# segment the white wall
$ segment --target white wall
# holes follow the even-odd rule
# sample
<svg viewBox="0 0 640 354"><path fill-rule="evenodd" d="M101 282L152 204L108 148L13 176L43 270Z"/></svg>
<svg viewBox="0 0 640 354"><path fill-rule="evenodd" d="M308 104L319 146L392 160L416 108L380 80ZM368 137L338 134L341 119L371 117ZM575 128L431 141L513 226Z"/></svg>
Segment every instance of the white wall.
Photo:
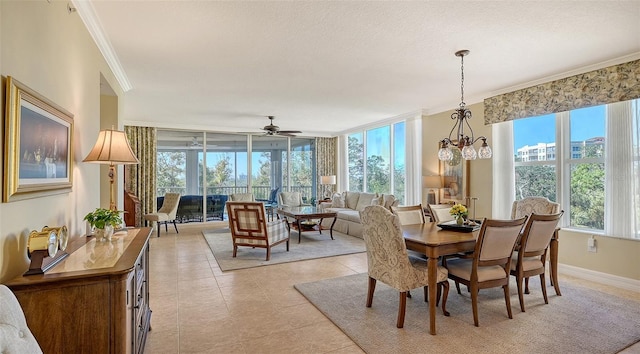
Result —
<svg viewBox="0 0 640 354"><path fill-rule="evenodd" d="M26 245L28 233L32 230L40 230L44 225L53 226L67 225L72 240L84 233L83 215L100 205L100 189L95 187L100 181L100 166L81 162L94 144L100 129L100 74L104 76L119 97L122 93L121 89L78 15L67 11L67 1L5 1L0 3L0 73L3 77L2 94L4 98L6 77L11 76L63 108L74 115L73 150L73 187L70 193L61 194L0 204L0 283L19 275L28 268Z"/></svg>

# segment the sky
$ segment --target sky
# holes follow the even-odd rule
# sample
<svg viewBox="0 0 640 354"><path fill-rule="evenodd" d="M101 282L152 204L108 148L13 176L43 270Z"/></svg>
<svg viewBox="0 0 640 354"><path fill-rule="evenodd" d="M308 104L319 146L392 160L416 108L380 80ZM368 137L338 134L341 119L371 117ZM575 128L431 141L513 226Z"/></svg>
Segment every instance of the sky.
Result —
<svg viewBox="0 0 640 354"><path fill-rule="evenodd" d="M517 149L527 145L531 146L540 143L548 143L555 142L555 114L547 115L523 119L513 120L514 134L514 154L517 153ZM605 105L600 105L571 111L570 121L571 127L571 141L583 141L590 138L605 135Z"/></svg>

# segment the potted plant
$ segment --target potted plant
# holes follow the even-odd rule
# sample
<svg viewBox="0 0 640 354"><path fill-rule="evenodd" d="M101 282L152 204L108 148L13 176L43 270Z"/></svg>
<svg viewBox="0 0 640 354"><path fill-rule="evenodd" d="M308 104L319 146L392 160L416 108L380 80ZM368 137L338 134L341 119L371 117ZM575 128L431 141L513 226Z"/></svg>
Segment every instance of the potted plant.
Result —
<svg viewBox="0 0 640 354"><path fill-rule="evenodd" d="M467 209L464 205L460 204L455 204L450 210L450 215L451 215L455 218L458 225L462 225L464 221L468 214L468 210Z"/></svg>
<svg viewBox="0 0 640 354"><path fill-rule="evenodd" d="M84 218L95 230L95 234L98 239L104 241L110 241L116 227L120 226L123 222L120 216L120 211L101 208L97 208L96 210L87 214Z"/></svg>

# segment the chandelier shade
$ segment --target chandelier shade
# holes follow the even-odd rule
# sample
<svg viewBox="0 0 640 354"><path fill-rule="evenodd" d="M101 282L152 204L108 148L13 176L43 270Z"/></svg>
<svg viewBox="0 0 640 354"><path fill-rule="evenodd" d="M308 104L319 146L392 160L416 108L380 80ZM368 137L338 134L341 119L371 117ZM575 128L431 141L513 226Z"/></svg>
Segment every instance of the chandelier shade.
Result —
<svg viewBox="0 0 640 354"><path fill-rule="evenodd" d="M467 109L464 100L464 56L469 54L469 50L460 50L454 54L461 58L461 102L458 108L451 114L451 119L455 121L454 125L449 134L449 136L440 140L440 148L438 152L438 159L444 161L451 161L454 157L454 153L450 150L456 147L461 150L461 156L466 160L474 160L478 158L487 159L492 157L492 150L486 142L487 138L483 136L475 137L469 121L472 117L471 111ZM473 144L482 139L481 147L476 151ZM465 125L468 130L469 133L465 132Z"/></svg>

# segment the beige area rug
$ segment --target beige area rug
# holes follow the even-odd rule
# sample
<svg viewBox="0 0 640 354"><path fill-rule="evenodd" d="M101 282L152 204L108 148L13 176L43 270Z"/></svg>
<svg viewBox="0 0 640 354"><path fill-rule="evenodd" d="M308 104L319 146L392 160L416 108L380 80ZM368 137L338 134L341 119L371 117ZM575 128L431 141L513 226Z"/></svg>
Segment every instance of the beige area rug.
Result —
<svg viewBox="0 0 640 354"><path fill-rule="evenodd" d="M235 258L232 257L233 243L229 229L222 229L218 230L204 230L203 235L222 271L241 269L311 259L328 257L362 252L366 251L364 240L337 232L333 232L334 240L331 240L328 230L324 230L321 235L316 231L302 233L301 243L298 243L298 235L296 231L291 232L290 249L287 253L285 244L281 244L272 248L270 261L266 261L266 249L260 248L239 247Z"/></svg>
<svg viewBox="0 0 640 354"><path fill-rule="evenodd" d="M424 300L422 288L412 291L413 298L407 300L407 310L403 329L395 328L398 305L398 292L378 281L371 308L365 308L368 274L358 274L349 276L296 285L296 289L301 293L367 353L545 353L615 353L640 340L640 302L617 297L566 282L560 283L563 296L556 296L552 288L549 292L549 304L545 306L538 281L530 281L531 294L525 296L526 313L520 312L517 293L513 284L511 300L513 319L508 319L502 288L481 290L479 294L479 327L474 327L470 296L465 287L461 287L462 295L458 295L452 282L447 304L451 317L444 317L439 307L436 319L437 335L429 335L428 304Z"/></svg>

